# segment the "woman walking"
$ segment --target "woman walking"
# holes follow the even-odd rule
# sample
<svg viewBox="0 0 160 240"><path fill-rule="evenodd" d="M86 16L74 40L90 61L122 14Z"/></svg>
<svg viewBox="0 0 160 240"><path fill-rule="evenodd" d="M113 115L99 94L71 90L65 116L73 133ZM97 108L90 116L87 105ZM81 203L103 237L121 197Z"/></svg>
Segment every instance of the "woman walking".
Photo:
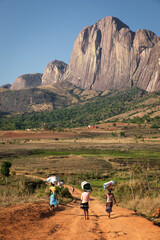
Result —
<svg viewBox="0 0 160 240"><path fill-rule="evenodd" d="M54 183L51 183L51 186L49 190L50 202L50 209L54 214L55 212L55 206L56 208L58 204L56 192L56 187L55 189Z"/></svg>
<svg viewBox="0 0 160 240"><path fill-rule="evenodd" d="M108 216L109 218L112 211L113 202L113 200L116 205L116 201L113 192L112 194L112 190L108 190L108 192L106 196L106 211L108 214Z"/></svg>
<svg viewBox="0 0 160 240"><path fill-rule="evenodd" d="M89 204L90 196L90 192L84 191L81 195L81 209L85 210L84 211L84 216L85 220L88 219L89 219L88 208L89 210Z"/></svg>

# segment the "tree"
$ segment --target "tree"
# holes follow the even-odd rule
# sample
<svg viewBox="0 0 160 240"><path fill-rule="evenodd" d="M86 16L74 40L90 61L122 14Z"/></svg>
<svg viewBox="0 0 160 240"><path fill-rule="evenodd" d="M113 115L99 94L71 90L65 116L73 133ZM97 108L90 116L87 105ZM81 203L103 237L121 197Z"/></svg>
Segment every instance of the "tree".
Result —
<svg viewBox="0 0 160 240"><path fill-rule="evenodd" d="M125 137L125 132L120 132L120 136L122 137Z"/></svg>
<svg viewBox="0 0 160 240"><path fill-rule="evenodd" d="M12 163L8 161L4 161L1 165L1 174L6 177L6 184L7 182L7 177L9 177L10 169L10 168L12 165Z"/></svg>

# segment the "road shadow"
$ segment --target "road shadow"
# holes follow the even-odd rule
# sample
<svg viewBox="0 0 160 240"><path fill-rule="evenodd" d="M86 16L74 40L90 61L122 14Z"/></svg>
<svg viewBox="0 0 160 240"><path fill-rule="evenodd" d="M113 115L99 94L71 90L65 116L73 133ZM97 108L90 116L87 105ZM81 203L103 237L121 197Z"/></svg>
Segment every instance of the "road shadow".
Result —
<svg viewBox="0 0 160 240"><path fill-rule="evenodd" d="M96 199L90 198L90 201L94 201Z"/></svg>
<svg viewBox="0 0 160 240"><path fill-rule="evenodd" d="M135 213L131 213L128 215L121 215L123 214L115 216L114 214L111 214L110 219L114 219L124 217L128 217L128 218L133 216L137 216L137 214ZM106 214L101 215L97 215L95 216L102 217L107 217L108 218L107 212ZM89 216L93 216L95 215L91 215Z"/></svg>
<svg viewBox="0 0 160 240"><path fill-rule="evenodd" d="M54 213L50 210L48 208L48 211L41 213L40 216L41 219L48 218L49 218L55 215L57 211L58 212L66 210L65 209L65 207L63 206L57 206L59 207L55 208L55 213Z"/></svg>
<svg viewBox="0 0 160 240"><path fill-rule="evenodd" d="M72 199L76 201L81 201L81 198L75 197Z"/></svg>
<svg viewBox="0 0 160 240"><path fill-rule="evenodd" d="M114 219L119 218L126 217L130 218L128 217L136 216L136 214L134 213L132 213L128 215L121 215L115 216L111 216L110 219ZM106 214L106 216L107 216L107 215Z"/></svg>
<svg viewBox="0 0 160 240"><path fill-rule="evenodd" d="M59 212L60 211L64 211L65 209L66 208L62 205L60 206L59 206L55 209L56 213L58 211Z"/></svg>

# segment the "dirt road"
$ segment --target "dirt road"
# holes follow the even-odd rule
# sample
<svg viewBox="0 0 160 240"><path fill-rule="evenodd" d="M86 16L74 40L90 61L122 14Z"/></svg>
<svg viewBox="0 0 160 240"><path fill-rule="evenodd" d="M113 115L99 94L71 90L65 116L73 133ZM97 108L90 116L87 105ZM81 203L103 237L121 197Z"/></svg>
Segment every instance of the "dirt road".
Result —
<svg viewBox="0 0 160 240"><path fill-rule="evenodd" d="M44 202L28 203L19 205L4 207L0 207L0 240L55 240L106 240L111 240L115 239L120 240L160 240L160 229L158 226L154 226L151 222L141 217L136 216L132 211L115 206L113 208L113 212L110 219L107 216L105 210L105 205L101 203L95 198L91 197L89 213L90 213L90 220L84 220L83 211L79 208L80 203L79 199L81 194L80 190L76 190L74 194L74 201L64 206L60 205L57 209L55 216L49 211L48 202Z"/></svg>

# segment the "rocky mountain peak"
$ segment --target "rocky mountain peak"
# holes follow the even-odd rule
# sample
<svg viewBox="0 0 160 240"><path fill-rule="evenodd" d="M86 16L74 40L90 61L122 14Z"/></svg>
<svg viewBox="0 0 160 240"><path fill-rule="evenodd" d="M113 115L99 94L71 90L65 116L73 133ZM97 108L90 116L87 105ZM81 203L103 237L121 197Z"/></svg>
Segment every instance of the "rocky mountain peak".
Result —
<svg viewBox="0 0 160 240"><path fill-rule="evenodd" d="M44 72L42 79L42 85L48 85L61 81L61 79L66 70L67 66L67 64L61 61L55 60L47 64L47 65Z"/></svg>
<svg viewBox="0 0 160 240"><path fill-rule="evenodd" d="M79 34L74 44L71 58L67 70L62 79L69 81L73 84L82 88L87 89L101 90L110 89L119 89L131 86L131 85L140 86L144 89L146 88L141 82L141 77L137 82L136 73L144 60L150 53L159 40L159 38L152 32L148 30L139 30L136 32L131 31L129 27L117 18L113 17L107 17L102 19L95 24L84 28ZM155 91L153 87L151 91ZM151 79L145 81L152 81ZM154 65L154 60L152 64Z"/></svg>

